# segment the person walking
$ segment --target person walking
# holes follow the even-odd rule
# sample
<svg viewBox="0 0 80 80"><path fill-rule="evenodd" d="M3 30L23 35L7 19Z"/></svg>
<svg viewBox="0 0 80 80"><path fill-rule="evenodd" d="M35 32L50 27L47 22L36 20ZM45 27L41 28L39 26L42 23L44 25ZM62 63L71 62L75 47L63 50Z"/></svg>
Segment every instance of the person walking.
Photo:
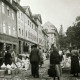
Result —
<svg viewBox="0 0 80 80"><path fill-rule="evenodd" d="M51 48L50 57L50 65L54 65L53 66L55 72L54 76L53 74L54 80L55 80L55 77L59 78L57 79L60 80L61 73L60 60L60 56L58 50L57 51L56 47L52 46Z"/></svg>
<svg viewBox="0 0 80 80"><path fill-rule="evenodd" d="M30 59L31 67L32 76L36 78L39 78L39 67L40 59L39 50L37 49L37 45L33 45L30 55Z"/></svg>
<svg viewBox="0 0 80 80"><path fill-rule="evenodd" d="M71 74L73 74L73 76L77 76L78 78L79 68L79 54L77 48L78 47L73 46L73 48L71 52Z"/></svg>
<svg viewBox="0 0 80 80"><path fill-rule="evenodd" d="M42 53L42 49L40 48L39 48L40 60L40 67L42 67L43 62L44 64L43 57L44 49Z"/></svg>
<svg viewBox="0 0 80 80"><path fill-rule="evenodd" d="M5 55L5 65L9 64L10 66L12 63L12 59L10 51L8 50L6 54Z"/></svg>

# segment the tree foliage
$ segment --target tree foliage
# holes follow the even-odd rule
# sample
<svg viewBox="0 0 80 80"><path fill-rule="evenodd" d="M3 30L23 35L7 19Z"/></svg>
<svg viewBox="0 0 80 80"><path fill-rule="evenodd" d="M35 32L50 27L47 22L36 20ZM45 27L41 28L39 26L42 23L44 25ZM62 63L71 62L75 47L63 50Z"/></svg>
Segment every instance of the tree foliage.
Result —
<svg viewBox="0 0 80 80"><path fill-rule="evenodd" d="M67 37L67 42L68 44L71 43L73 47L73 45L75 45L79 47L80 45L80 21L79 23L80 17L77 17L76 20L77 21L76 25L72 26L71 26L68 28L66 33Z"/></svg>

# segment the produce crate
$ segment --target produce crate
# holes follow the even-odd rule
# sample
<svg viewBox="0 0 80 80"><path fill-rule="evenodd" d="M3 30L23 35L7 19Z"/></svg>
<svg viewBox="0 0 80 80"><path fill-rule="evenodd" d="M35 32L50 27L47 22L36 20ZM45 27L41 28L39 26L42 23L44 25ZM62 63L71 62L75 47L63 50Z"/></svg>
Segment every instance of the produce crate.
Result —
<svg viewBox="0 0 80 80"><path fill-rule="evenodd" d="M0 77L4 77L5 75L5 70L0 70Z"/></svg>

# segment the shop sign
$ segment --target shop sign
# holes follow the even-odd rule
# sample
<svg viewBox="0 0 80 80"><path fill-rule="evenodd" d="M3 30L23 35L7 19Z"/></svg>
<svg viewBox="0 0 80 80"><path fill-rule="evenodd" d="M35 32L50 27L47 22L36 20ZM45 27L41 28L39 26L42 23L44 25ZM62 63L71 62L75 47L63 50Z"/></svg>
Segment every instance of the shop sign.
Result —
<svg viewBox="0 0 80 80"><path fill-rule="evenodd" d="M15 38L5 35L0 35L0 40L8 41L13 42L17 42L19 41Z"/></svg>

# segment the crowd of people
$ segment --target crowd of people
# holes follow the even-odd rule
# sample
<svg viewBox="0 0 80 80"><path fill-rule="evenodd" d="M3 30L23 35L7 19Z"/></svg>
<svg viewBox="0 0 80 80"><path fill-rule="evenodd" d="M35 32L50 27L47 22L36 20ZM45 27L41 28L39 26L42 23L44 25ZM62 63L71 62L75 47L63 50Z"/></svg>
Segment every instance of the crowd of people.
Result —
<svg viewBox="0 0 80 80"><path fill-rule="evenodd" d="M62 69L65 68L69 68L70 69L70 73L73 74L74 78L75 76L78 77L80 72L79 59L80 56L79 51L76 46L73 46L72 49L69 50L68 48L65 50L60 50L62 49L59 50L56 46L55 48L54 44L52 44L51 48L49 52L51 52L48 54L50 54L49 58L50 62L50 65L48 70L48 74L50 77L54 77L54 80L55 80L55 77L59 78L57 79L60 80L60 78L62 74ZM41 52L42 54L41 49L37 49L37 45L33 45L35 46L32 46L32 50L30 56L31 70L32 76L37 78L38 76L39 78L39 70L40 60L41 62L42 64L43 62L41 61L43 61L42 57L40 56L42 56Z"/></svg>
<svg viewBox="0 0 80 80"><path fill-rule="evenodd" d="M4 50L0 52L0 69L1 67L1 66L4 62L6 66L7 64L11 65L13 61L15 64L15 55L16 57L15 52L14 50L10 50L6 51Z"/></svg>
<svg viewBox="0 0 80 80"><path fill-rule="evenodd" d="M48 70L48 74L49 76L54 78L54 80L55 80L55 77L59 78L57 79L60 80L60 78L62 74L62 69L64 68L68 68L70 69L70 73L74 75L72 76L74 76L78 77L80 72L80 64L79 66L80 61L79 60L80 56L79 52L80 54L80 50L78 50L76 46L73 46L72 49L69 50L68 48L65 50L60 49L60 50L52 44L50 50L49 52L48 50L48 54L46 51L46 59L49 59L50 63L49 65L50 65ZM44 65L44 60L46 60L42 57L44 56L43 53L45 53L44 50L40 49L42 48L37 48L37 45L36 44L31 46L31 51L29 57L25 57L25 59L22 58L22 62L27 65L25 61L27 61L27 58L31 65L31 74L34 78L38 78L40 77L39 74L39 67L42 67L43 63ZM16 56L16 54L14 50L10 50L6 51L4 50L0 52L0 69L1 67L1 66L4 62L7 67L8 63L10 66L12 63L16 64L15 60ZM20 61L20 56L19 58L19 63Z"/></svg>

